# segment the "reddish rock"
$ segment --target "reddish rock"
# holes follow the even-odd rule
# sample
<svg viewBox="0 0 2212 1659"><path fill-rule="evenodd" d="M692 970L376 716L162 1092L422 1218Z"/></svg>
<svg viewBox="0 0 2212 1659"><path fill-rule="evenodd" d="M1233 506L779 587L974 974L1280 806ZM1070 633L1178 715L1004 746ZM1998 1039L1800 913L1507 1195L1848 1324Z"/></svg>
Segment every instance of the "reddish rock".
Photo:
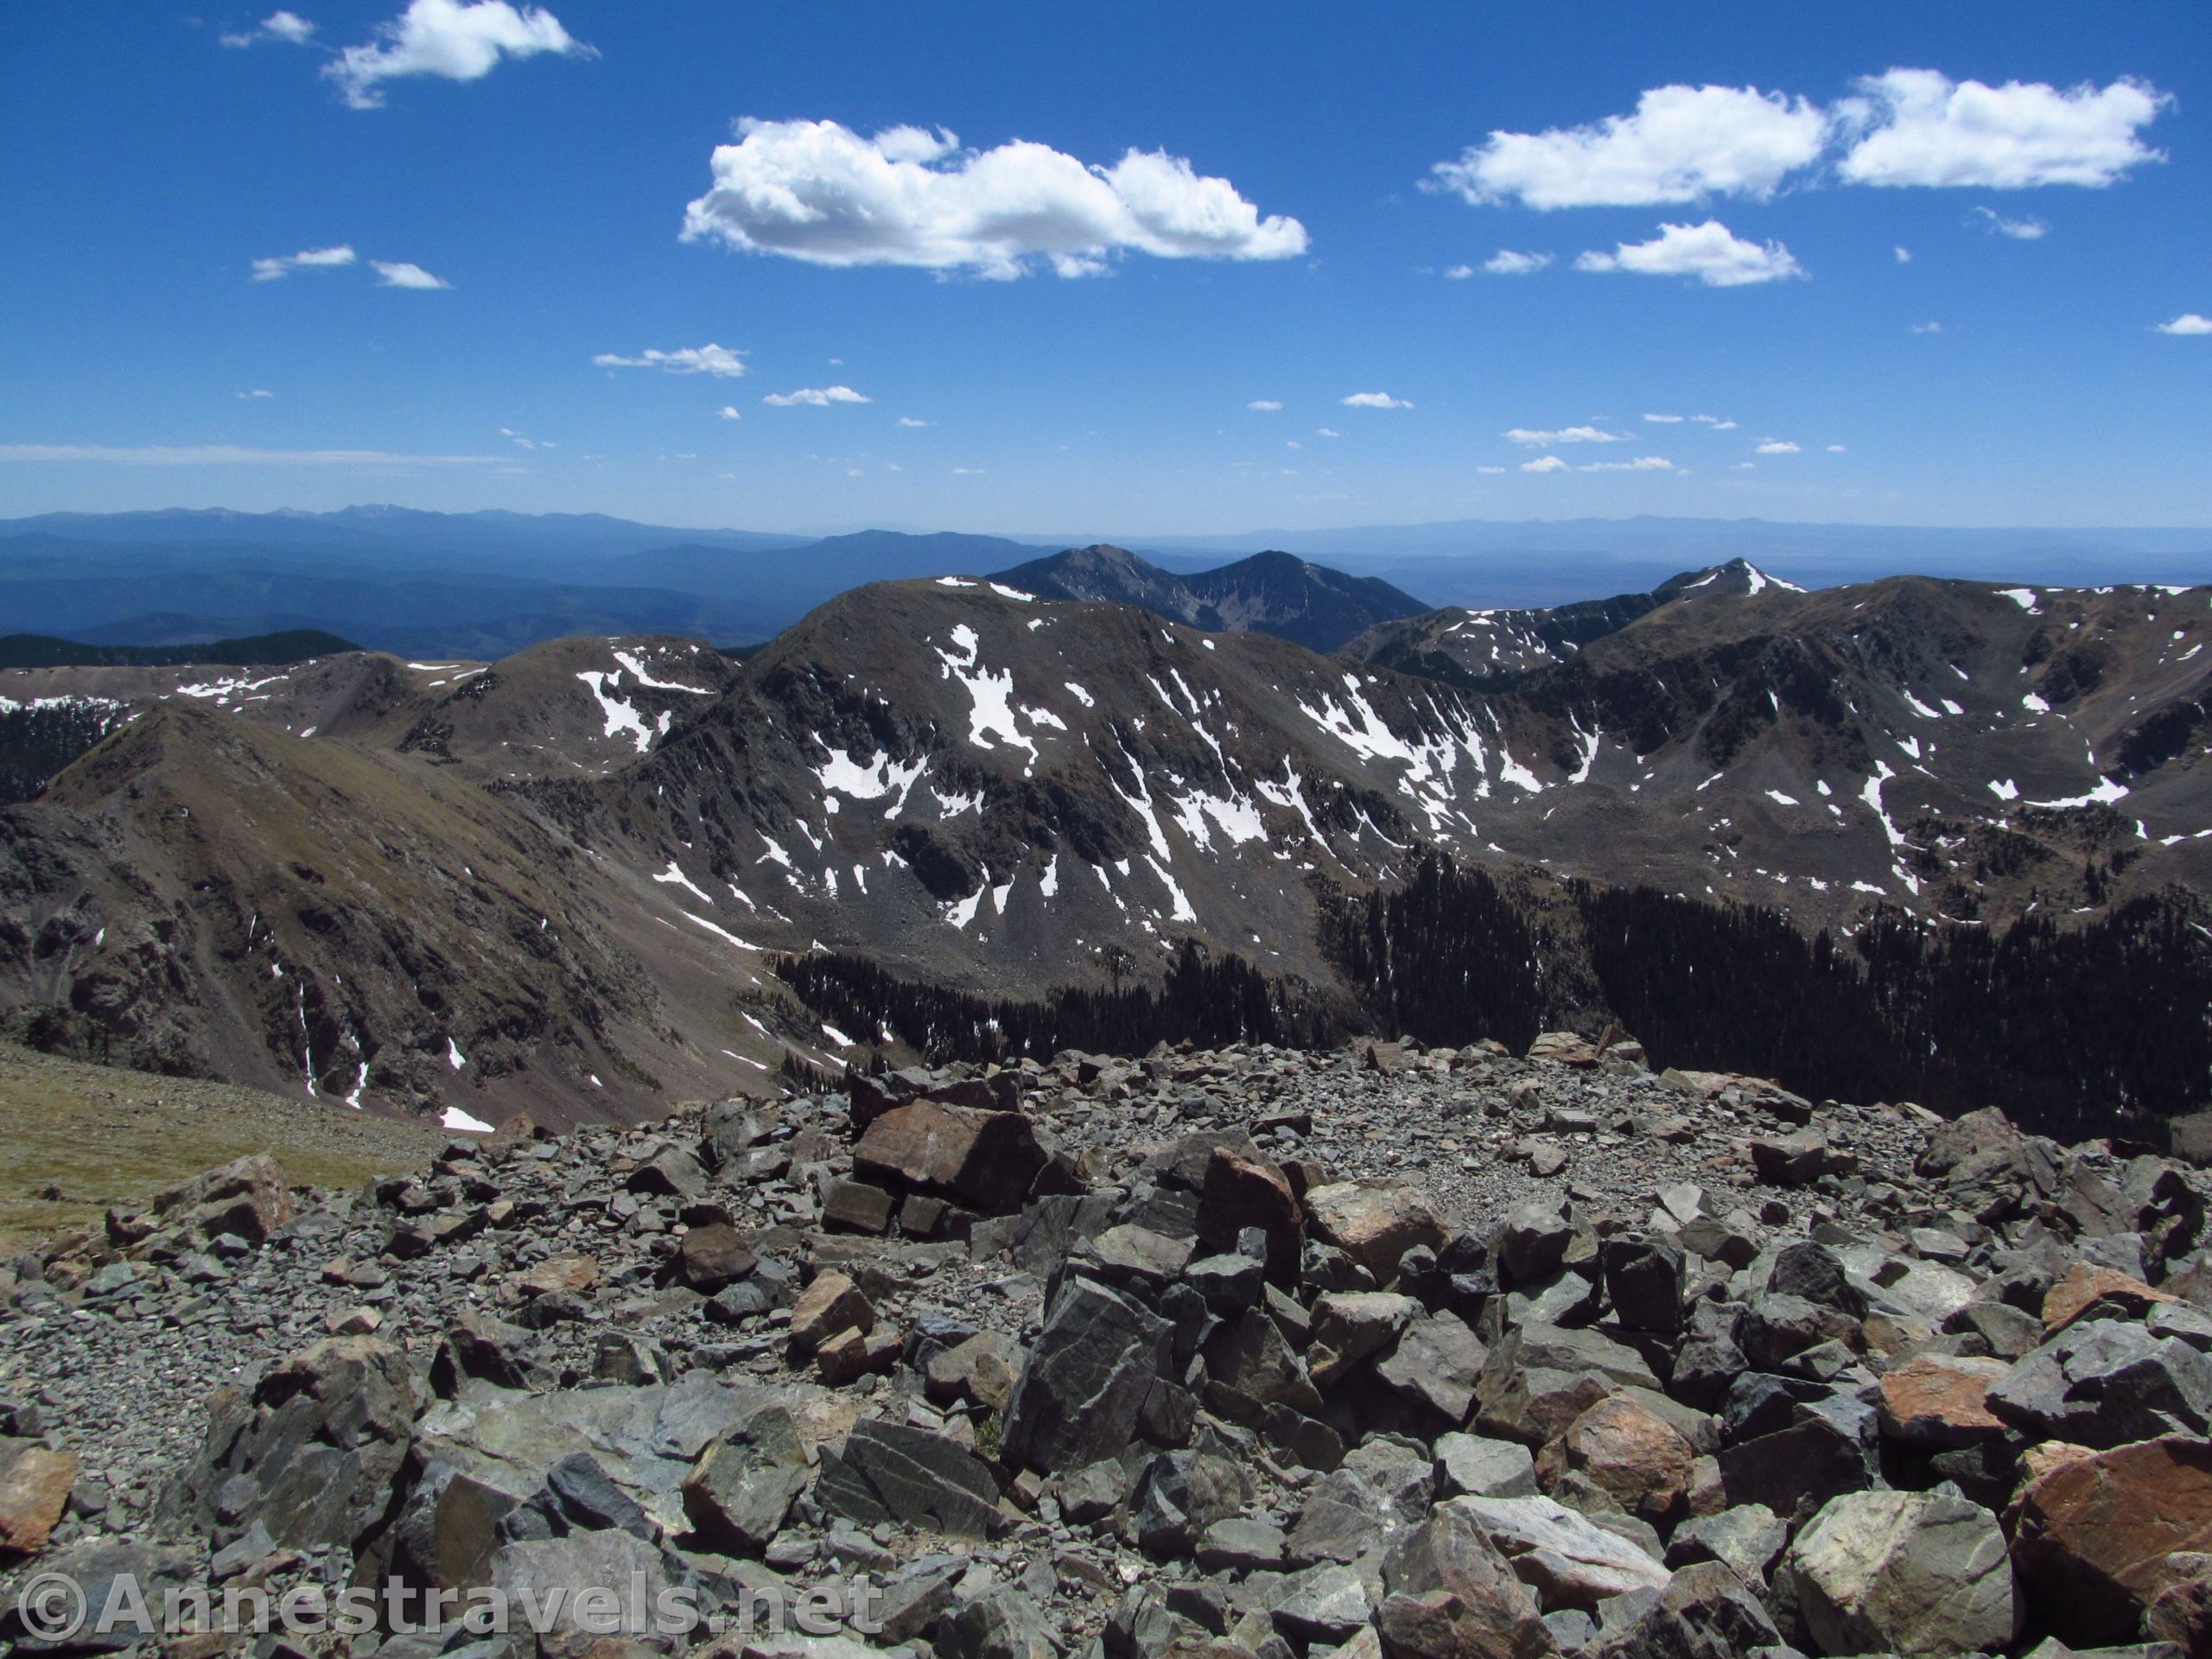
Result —
<svg viewBox="0 0 2212 1659"><path fill-rule="evenodd" d="M677 1254L677 1274L687 1287L709 1296L753 1273L758 1260L734 1228L725 1223L713 1223L691 1229L684 1236Z"/></svg>
<svg viewBox="0 0 2212 1659"><path fill-rule="evenodd" d="M1572 1032L1551 1032L1540 1034L1533 1042L1525 1057L1531 1062L1548 1062L1580 1068L1595 1066L1599 1051L1586 1039Z"/></svg>
<svg viewBox="0 0 2212 1659"><path fill-rule="evenodd" d="M1548 1489L1569 1472L1578 1473L1611 1496L1624 1511L1656 1522L1675 1514L1684 1503L1697 1460L1695 1447L1675 1427L1630 1396L1615 1395L1597 1402L1576 1418L1558 1440L1545 1448L1537 1470Z"/></svg>
<svg viewBox="0 0 2212 1659"><path fill-rule="evenodd" d="M848 1275L823 1271L801 1292L791 1312L790 1335L792 1345L804 1353L810 1353L834 1337L850 1330L864 1335L874 1328L874 1316L873 1306Z"/></svg>
<svg viewBox="0 0 2212 1659"><path fill-rule="evenodd" d="M525 1298L560 1292L580 1294L588 1290L597 1282L599 1267L595 1259L588 1255L570 1253L554 1256L514 1274L511 1281Z"/></svg>
<svg viewBox="0 0 2212 1659"><path fill-rule="evenodd" d="M162 1192L153 1199L153 1210L168 1225L181 1224L205 1238L232 1234L258 1245L298 1213L282 1169L270 1156L262 1154L244 1157Z"/></svg>
<svg viewBox="0 0 2212 1659"><path fill-rule="evenodd" d="M1280 1287L1294 1287L1299 1277L1303 1211L1287 1176L1274 1164L1245 1157L1226 1147L1216 1147L1207 1163L1197 1211L1198 1238L1210 1253L1224 1253L1234 1249L1242 1230L1256 1227L1267 1236L1267 1277Z"/></svg>
<svg viewBox="0 0 2212 1659"><path fill-rule="evenodd" d="M73 1452L53 1452L40 1444L0 1441L0 1554L33 1554L44 1548L53 1529L61 1517L78 1472L79 1459Z"/></svg>
<svg viewBox="0 0 2212 1659"><path fill-rule="evenodd" d="M2000 1436L2006 1427L1986 1407L1987 1389L2010 1374L2010 1364L1996 1359L1925 1355L1887 1373L1881 1380L1878 1409L1883 1433L1910 1445L1955 1450Z"/></svg>
<svg viewBox="0 0 2212 1659"><path fill-rule="evenodd" d="M2066 1462L2031 1482L2018 1501L2012 1548L2020 1582L2053 1633L2076 1648L2135 1642L2146 1607L2158 1602L2177 1614L2181 1605L2168 1599L2193 1579L2189 1558L2212 1550L2212 1441L2183 1435L2131 1444Z"/></svg>
<svg viewBox="0 0 2212 1659"><path fill-rule="evenodd" d="M893 1109L872 1121L854 1150L855 1178L895 1192L920 1191L947 1198L985 1214L1007 1215L1020 1209L1050 1160L1038 1143L1029 1119L1020 1114L921 1100Z"/></svg>
<svg viewBox="0 0 2212 1659"><path fill-rule="evenodd" d="M2045 1295L2041 1312L2046 1336L2053 1336L2101 1308L2122 1318L2140 1319L2155 1305L2174 1303L2177 1299L2115 1268L2082 1262L2072 1266Z"/></svg>
<svg viewBox="0 0 2212 1659"><path fill-rule="evenodd" d="M1425 1198L1407 1187L1344 1181L1314 1188L1304 1197L1310 1224L1319 1236L1368 1268L1382 1284L1395 1276L1399 1261L1408 1250L1421 1245L1440 1249L1448 1236L1441 1220Z"/></svg>

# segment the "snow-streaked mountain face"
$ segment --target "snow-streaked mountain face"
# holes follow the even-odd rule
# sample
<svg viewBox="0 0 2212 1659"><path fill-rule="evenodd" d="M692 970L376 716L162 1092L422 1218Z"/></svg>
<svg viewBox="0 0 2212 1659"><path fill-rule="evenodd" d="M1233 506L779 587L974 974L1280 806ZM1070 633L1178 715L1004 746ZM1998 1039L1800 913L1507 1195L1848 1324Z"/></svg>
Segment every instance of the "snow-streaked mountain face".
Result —
<svg viewBox="0 0 2212 1659"><path fill-rule="evenodd" d="M1803 594L1748 569L1692 574L1642 604L1520 613L1529 661L1513 672L1408 653L1414 673L1248 632L1207 632L1128 607L1052 601L987 578L887 582L841 596L741 664L680 639L562 640L487 665L349 653L281 671L54 670L0 685L0 696L109 699L122 729L57 778L45 800L0 810L0 1020L50 1019L68 1039L244 1078L471 1111L535 1100L556 1116L657 1111L671 1095L760 1081L786 1056L823 1067L875 1034L803 1024L766 969L770 950L853 950L906 975L1016 996L1152 969L1187 938L1329 988L1316 923L1331 895L1393 882L1429 846L1508 873L1541 900L1548 874L1782 907L1801 925L1854 928L1876 903L1994 926L2027 912L2068 918L2164 886L2212 889L2212 588L2046 589L1904 579Z"/></svg>
<svg viewBox="0 0 2212 1659"><path fill-rule="evenodd" d="M1666 602L1558 662L1492 690L1326 658L1252 634L1208 634L1124 608L1052 604L991 582L897 583L848 594L769 647L729 696L597 792L580 823L620 823L630 861L677 869L715 919L753 942L857 949L958 981L1012 989L1067 974L1112 948L1144 955L1191 932L1281 969L1325 977L1309 941L1317 888L1390 881L1416 848L1784 907L1808 925L1845 923L1876 899L1970 920L2005 920L2032 906L2070 912L2115 887L2202 880L2212 863L2202 731L2175 712L2207 696L2212 591L2018 592L1910 579L1808 594L1739 578L1738 589Z"/></svg>

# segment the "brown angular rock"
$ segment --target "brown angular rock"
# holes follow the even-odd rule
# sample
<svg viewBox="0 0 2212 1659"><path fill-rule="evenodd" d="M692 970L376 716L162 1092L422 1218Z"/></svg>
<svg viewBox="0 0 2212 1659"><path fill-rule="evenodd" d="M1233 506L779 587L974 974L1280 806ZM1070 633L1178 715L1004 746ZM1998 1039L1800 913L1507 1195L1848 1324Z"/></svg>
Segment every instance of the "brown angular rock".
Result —
<svg viewBox="0 0 2212 1659"><path fill-rule="evenodd" d="M1303 1211L1286 1175L1274 1164L1245 1157L1228 1147L1216 1147L1208 1161L1197 1208L1198 1238L1210 1254L1232 1251L1243 1228L1259 1227L1267 1238L1267 1277L1284 1287L1295 1287L1299 1273Z"/></svg>
<svg viewBox="0 0 2212 1659"><path fill-rule="evenodd" d="M871 1122L854 1151L855 1178L895 1191L918 1190L944 1197L989 1215L1009 1214L1020 1209L1050 1160L1038 1143L1030 1121L1021 1114L920 1100L888 1110Z"/></svg>
<svg viewBox="0 0 2212 1659"><path fill-rule="evenodd" d="M1695 1447L1675 1427L1630 1396L1614 1395L1580 1414L1559 1439L1547 1446L1538 1464L1539 1476L1548 1490L1570 1473L1580 1475L1610 1496L1623 1511L1656 1522L1675 1515L1682 1507L1697 1457Z"/></svg>
<svg viewBox="0 0 2212 1659"><path fill-rule="evenodd" d="M1464 1499L1434 1506L1427 1523L1393 1548L1383 1570L1388 1593L1377 1618L1383 1640L1395 1659L1547 1659L1559 1651L1555 1637L1542 1619L1537 1602Z"/></svg>
<svg viewBox="0 0 2212 1659"><path fill-rule="evenodd" d="M2031 1482L2018 1501L2012 1550L2021 1584L2042 1618L2060 1638L2076 1646L2113 1645L2134 1641L2146 1606L2190 1580L2190 1565L2180 1558L2212 1550L2212 1440L2169 1435L2070 1459Z"/></svg>
<svg viewBox="0 0 2212 1659"><path fill-rule="evenodd" d="M1305 1194L1309 1223L1316 1235L1363 1265L1384 1284L1394 1277L1403 1254L1419 1245L1440 1249L1447 1236L1443 1223L1426 1198L1407 1187L1359 1182L1340 1182L1317 1187Z"/></svg>
<svg viewBox="0 0 2212 1659"><path fill-rule="evenodd" d="M153 1211L170 1224L182 1224L206 1238L232 1234L258 1244L298 1213L282 1169L270 1155L259 1154L241 1158L161 1192L153 1200Z"/></svg>
<svg viewBox="0 0 2212 1659"><path fill-rule="evenodd" d="M811 1354L830 1338L850 1329L864 1335L874 1327L874 1308L850 1278L841 1273L822 1272L804 1287L792 1306L789 1333L792 1346L803 1354Z"/></svg>
<svg viewBox="0 0 2212 1659"><path fill-rule="evenodd" d="M2010 1374L2010 1365L1997 1359L1923 1355L1887 1373L1881 1380L1878 1408L1883 1433L1907 1444L1943 1449L1961 1448L2002 1435L2005 1425L1989 1410L1985 1399L1989 1386Z"/></svg>
<svg viewBox="0 0 2212 1659"><path fill-rule="evenodd" d="M2055 1335L2101 1307L2123 1318L2139 1319L2155 1305L2176 1303L2177 1299L2117 1269L2083 1262L2075 1263L2046 1293L2040 1313L2047 1336Z"/></svg>
<svg viewBox="0 0 2212 1659"><path fill-rule="evenodd" d="M709 1296L752 1273L758 1262L753 1253L743 1242L734 1229L725 1223L713 1223L693 1229L683 1237L677 1260L677 1277L688 1287Z"/></svg>
<svg viewBox="0 0 2212 1659"><path fill-rule="evenodd" d="M35 1442L0 1441L0 1556L11 1553L28 1554L41 1551L61 1517L78 1471L79 1459L73 1452L55 1452Z"/></svg>
<svg viewBox="0 0 2212 1659"><path fill-rule="evenodd" d="M551 1257L513 1275L510 1281L520 1294L528 1298L558 1292L580 1293L591 1289L597 1281L600 1265L593 1256L579 1254L565 1254Z"/></svg>

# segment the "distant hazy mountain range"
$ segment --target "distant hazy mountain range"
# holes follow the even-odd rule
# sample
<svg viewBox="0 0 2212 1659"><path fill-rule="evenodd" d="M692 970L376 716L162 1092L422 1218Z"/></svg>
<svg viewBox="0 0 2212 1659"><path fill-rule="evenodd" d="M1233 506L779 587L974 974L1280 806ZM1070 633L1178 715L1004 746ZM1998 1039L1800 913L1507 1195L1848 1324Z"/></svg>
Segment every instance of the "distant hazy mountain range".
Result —
<svg viewBox="0 0 2212 1659"><path fill-rule="evenodd" d="M0 601L10 627L106 645L162 645L314 627L399 653L495 656L555 637L653 631L741 645L762 641L836 594L867 582L997 569L1026 573L1053 592L1137 604L1194 624L1210 610L1227 630L1266 632L1329 650L1363 627L1433 606L1523 609L1655 590L1671 574L1745 559L1811 589L1903 573L2087 585L2116 582L2192 582L2212 572L2212 530L1971 531L1660 518L1457 523L1143 540L1131 553L1088 536L1025 538L871 530L828 537L658 527L597 515L450 514L366 505L327 513L205 511L46 515L0 523Z"/></svg>

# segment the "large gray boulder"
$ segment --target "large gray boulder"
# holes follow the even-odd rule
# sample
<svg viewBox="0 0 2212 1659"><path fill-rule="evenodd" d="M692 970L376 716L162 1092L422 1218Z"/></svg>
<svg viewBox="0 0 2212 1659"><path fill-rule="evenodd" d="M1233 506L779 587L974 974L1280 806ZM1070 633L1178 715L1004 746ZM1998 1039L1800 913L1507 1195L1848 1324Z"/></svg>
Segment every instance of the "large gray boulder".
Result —
<svg viewBox="0 0 2212 1659"><path fill-rule="evenodd" d="M1173 1327L1133 1299L1093 1280L1071 1275L1064 1283L1007 1403L1001 1452L1008 1463L1052 1473L1077 1468L1121 1451L1133 1437L1147 1395L1170 1360Z"/></svg>
<svg viewBox="0 0 2212 1659"><path fill-rule="evenodd" d="M1993 1415L2037 1439L2053 1439L2102 1448L2176 1433L2202 1434L2212 1423L2212 1360L2177 1338L2158 1338L2138 1323L2094 1319L2072 1327L2018 1361L2009 1376L1988 1389L1985 1399Z"/></svg>
<svg viewBox="0 0 2212 1659"><path fill-rule="evenodd" d="M710 1548L728 1554L758 1554L781 1529L791 1503L810 1478L804 1446L791 1413L779 1407L760 1412L725 1433L708 1447L682 1485L683 1505L695 1533Z"/></svg>
<svg viewBox="0 0 2212 1659"><path fill-rule="evenodd" d="M1401 1539L1384 1560L1385 1590L1377 1621L1383 1639L1395 1659L1547 1659L1559 1649L1534 1597L1464 1499L1436 1505L1426 1523Z"/></svg>
<svg viewBox="0 0 2212 1659"><path fill-rule="evenodd" d="M1868 1491L1841 1496L1824 1506L1792 1543L1778 1572L1789 1579L1804 1627L1822 1654L1893 1653L1909 1656L1993 1652L2010 1646L2018 1630L2014 1583L2005 1538L1993 1514L1964 1499L1940 1493Z"/></svg>
<svg viewBox="0 0 2212 1659"><path fill-rule="evenodd" d="M1670 1571L1626 1538L1600 1527L1585 1516L1544 1497L1500 1499L1471 1497L1453 1500L1480 1524L1497 1548L1510 1560L1516 1574L1535 1592L1545 1612L1572 1607L1594 1612L1600 1601L1639 1590L1663 1590L1670 1580Z"/></svg>
<svg viewBox="0 0 2212 1659"><path fill-rule="evenodd" d="M890 1422L868 1421L855 1425L839 1452L824 1452L816 1498L827 1512L872 1527L891 1522L960 1537L987 1537L998 1526L997 1485L988 1469L957 1443L927 1430Z"/></svg>

